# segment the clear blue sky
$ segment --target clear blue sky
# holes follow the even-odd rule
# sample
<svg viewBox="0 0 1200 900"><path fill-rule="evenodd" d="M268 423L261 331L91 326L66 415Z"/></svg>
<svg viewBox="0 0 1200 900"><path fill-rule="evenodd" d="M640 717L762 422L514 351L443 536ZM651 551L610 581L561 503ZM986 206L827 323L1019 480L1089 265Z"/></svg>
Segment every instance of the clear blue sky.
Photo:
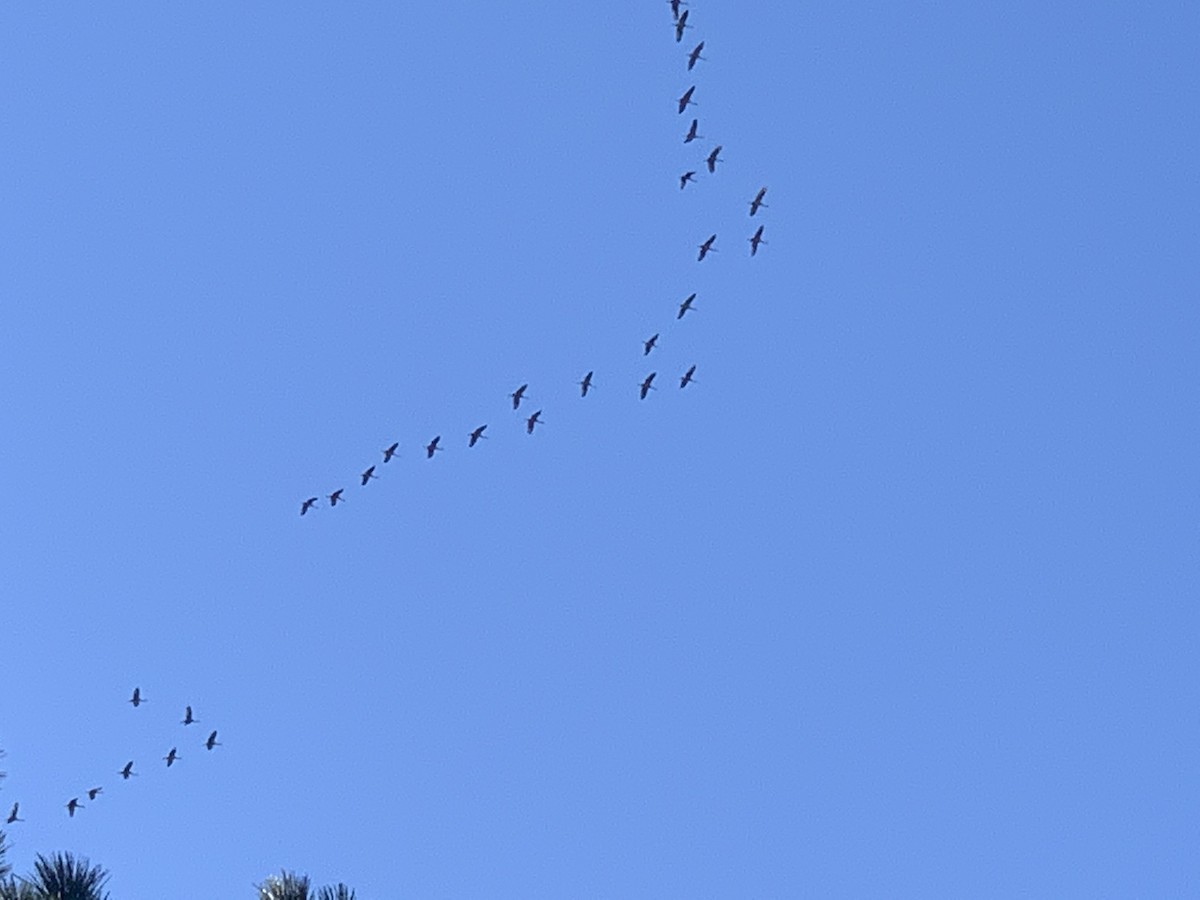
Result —
<svg viewBox="0 0 1200 900"><path fill-rule="evenodd" d="M112 869L115 897L236 898L281 866L356 886L360 897L1173 897L1200 893L1199 623L1200 13L1194 3L752 3L694 0L686 41L675 44L667 2L576 5L528 0L507 4L6 4L0 11L0 414L3 418L1 746L9 750L0 804L19 800L26 822L7 829L18 871L39 851L74 850ZM524 381L546 424L530 437L505 396ZM681 193L676 179L719 142L725 162ZM301 499L344 487L347 504L298 516ZM365 489L356 478L395 439L402 451ZM106 792L71 821L62 804L97 783ZM769 244L752 260L745 240L761 221ZM685 50L703 38L707 60L686 72ZM765 184L769 207L751 221L746 203ZM640 403L636 384L653 369L661 387ZM694 82L697 107L680 117L675 99ZM717 254L697 264L696 244L715 231ZM485 422L491 439L468 451L466 432ZM594 368L596 391L583 401L574 382ZM448 449L429 462L420 448L438 433ZM114 773L132 757L141 776L123 785ZM676 304L694 290L696 311L676 322ZM151 702L136 711L124 701L138 684ZM698 383L680 391L676 379L694 362ZM682 143L692 114L705 140ZM189 702L201 725L177 724ZM199 747L211 727L225 746Z"/></svg>

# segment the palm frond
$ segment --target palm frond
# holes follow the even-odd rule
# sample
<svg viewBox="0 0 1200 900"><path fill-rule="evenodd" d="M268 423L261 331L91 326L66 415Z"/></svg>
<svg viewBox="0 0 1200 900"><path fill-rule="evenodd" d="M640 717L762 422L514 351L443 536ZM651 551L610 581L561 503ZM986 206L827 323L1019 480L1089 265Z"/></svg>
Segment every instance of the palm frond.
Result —
<svg viewBox="0 0 1200 900"><path fill-rule="evenodd" d="M59 900L108 900L109 895L104 889L109 877L108 873L99 865L93 866L86 858L76 857L70 853L55 853L49 857L39 854L34 863L34 877L28 880L28 884L39 894Z"/></svg>
<svg viewBox="0 0 1200 900"><path fill-rule="evenodd" d="M311 900L310 887L310 879L306 876L284 871L277 875L273 875L257 886L259 893L259 900Z"/></svg>
<svg viewBox="0 0 1200 900"><path fill-rule="evenodd" d="M355 892L343 883L340 883L334 886L326 886L321 888L317 895L316 900L356 900Z"/></svg>

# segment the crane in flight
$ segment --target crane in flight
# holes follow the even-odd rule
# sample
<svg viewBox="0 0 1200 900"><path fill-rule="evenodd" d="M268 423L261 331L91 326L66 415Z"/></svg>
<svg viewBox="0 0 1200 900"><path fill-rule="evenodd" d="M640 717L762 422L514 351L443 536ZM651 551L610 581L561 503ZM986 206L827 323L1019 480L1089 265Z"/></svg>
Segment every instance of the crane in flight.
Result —
<svg viewBox="0 0 1200 900"><path fill-rule="evenodd" d="M439 446L438 446L440 439L440 435L437 435L426 447L427 458L432 459L437 451L445 449Z"/></svg>
<svg viewBox="0 0 1200 900"><path fill-rule="evenodd" d="M672 10L674 20L678 21L680 14L680 7L689 5L682 0L667 0Z"/></svg>
<svg viewBox="0 0 1200 900"><path fill-rule="evenodd" d="M185 707L185 716L183 720L181 720L181 724L188 725L198 722L199 721L193 718L192 707L189 705Z"/></svg>
<svg viewBox="0 0 1200 900"><path fill-rule="evenodd" d="M175 761L182 758L177 755L177 748L172 747L167 756L163 757L167 764L168 769Z"/></svg>
<svg viewBox="0 0 1200 900"><path fill-rule="evenodd" d="M691 27L687 22L689 12L686 10L680 14L675 23L675 34L677 43L682 41L684 30Z"/></svg>
<svg viewBox="0 0 1200 900"><path fill-rule="evenodd" d="M723 149L723 145L717 145L711 152L706 159L707 168L710 173L715 173L716 162L724 162L719 156L720 151Z"/></svg>
<svg viewBox="0 0 1200 900"><path fill-rule="evenodd" d="M762 187L757 193L754 199L749 202L750 208L750 216L753 217L760 208L767 208L767 204L762 201L767 191L767 187Z"/></svg>
<svg viewBox="0 0 1200 900"><path fill-rule="evenodd" d="M699 247L698 261L702 261L709 252L718 252L712 246L716 238L716 234L714 233L704 242Z"/></svg>
<svg viewBox="0 0 1200 900"><path fill-rule="evenodd" d="M754 234L748 239L751 244L751 255L752 257L756 255L759 245L767 243L762 237L764 226L760 225Z"/></svg>
<svg viewBox="0 0 1200 900"><path fill-rule="evenodd" d="M8 816L5 820L6 824L11 824L26 821L18 817L19 803L14 803Z"/></svg>
<svg viewBox="0 0 1200 900"><path fill-rule="evenodd" d="M345 489L339 489L328 496L331 507L336 507L338 502L345 502L341 495L342 495Z"/></svg>
<svg viewBox="0 0 1200 900"><path fill-rule="evenodd" d="M706 59L700 55L705 45L705 41L701 41L689 54L687 69L691 71L698 60L702 61L706 61Z"/></svg>
<svg viewBox="0 0 1200 900"><path fill-rule="evenodd" d="M148 701L141 697L140 691L140 687L135 687L131 698L129 701L136 709L140 704Z"/></svg>
<svg viewBox="0 0 1200 900"><path fill-rule="evenodd" d="M683 140L685 144L697 139L703 138L704 137L698 134L698 119L695 117L692 121L688 131Z"/></svg>
<svg viewBox="0 0 1200 900"><path fill-rule="evenodd" d="M312 508L314 508L319 498L317 497L312 497L303 501L300 513L302 517Z"/></svg>
<svg viewBox="0 0 1200 900"><path fill-rule="evenodd" d="M369 480L375 479L378 477L374 474L376 466L372 465L365 470L360 476L362 486L366 486Z"/></svg>
<svg viewBox="0 0 1200 900"><path fill-rule="evenodd" d="M692 105L698 105L691 99L695 89L695 84L687 89L678 101L678 110L679 114L683 113L687 106Z"/></svg>
<svg viewBox="0 0 1200 900"><path fill-rule="evenodd" d="M657 372L651 372L640 385L640 399L644 400L646 397L649 390L655 389L652 384Z"/></svg>
<svg viewBox="0 0 1200 900"><path fill-rule="evenodd" d="M696 173L693 169L680 176L680 189L683 190L688 182L696 182L694 177Z"/></svg>
<svg viewBox="0 0 1200 900"><path fill-rule="evenodd" d="M682 319L687 312L693 309L693 303L697 295L696 293L692 293L680 304L677 316L677 320Z"/></svg>
<svg viewBox="0 0 1200 900"><path fill-rule="evenodd" d="M526 422L527 434L532 434L534 430L535 425L544 423L539 418L543 410L538 410L529 417Z"/></svg>
<svg viewBox="0 0 1200 900"><path fill-rule="evenodd" d="M133 761L131 760L117 773L121 776L123 780L128 780L129 777L138 775L133 770Z"/></svg>
<svg viewBox="0 0 1200 900"><path fill-rule="evenodd" d="M512 399L514 411L518 409L521 402L528 387L528 383L522 385L514 392L509 395Z"/></svg>
<svg viewBox="0 0 1200 900"><path fill-rule="evenodd" d="M99 794L103 792L102 787L94 787L96 788L88 789L87 793L89 800L94 801Z"/></svg>
<svg viewBox="0 0 1200 900"><path fill-rule="evenodd" d="M581 382L578 383L581 388L581 397L586 397L588 392L592 385L593 371L589 371Z"/></svg>
<svg viewBox="0 0 1200 900"><path fill-rule="evenodd" d="M693 376L697 366L693 364L680 379L680 388L683 388L694 381Z"/></svg>
<svg viewBox="0 0 1200 900"><path fill-rule="evenodd" d="M655 347L659 338L659 334L657 333L643 342L644 350L643 356L648 355Z"/></svg>
<svg viewBox="0 0 1200 900"><path fill-rule="evenodd" d="M216 746L221 746L220 742L216 741L217 731L213 730L210 734L205 742L206 749L211 751Z"/></svg>
<svg viewBox="0 0 1200 900"><path fill-rule="evenodd" d="M390 462L394 455L395 456L400 442L394 442L393 444L383 450L384 458L384 463Z"/></svg>
<svg viewBox="0 0 1200 900"><path fill-rule="evenodd" d="M82 804L79 803L78 798L73 798L65 805L68 811L70 818L74 816L76 809L85 808Z"/></svg>
<svg viewBox="0 0 1200 900"><path fill-rule="evenodd" d="M485 424L478 427L469 434L469 447L474 447L478 440L482 439L486 439L486 437L483 433L488 426Z"/></svg>

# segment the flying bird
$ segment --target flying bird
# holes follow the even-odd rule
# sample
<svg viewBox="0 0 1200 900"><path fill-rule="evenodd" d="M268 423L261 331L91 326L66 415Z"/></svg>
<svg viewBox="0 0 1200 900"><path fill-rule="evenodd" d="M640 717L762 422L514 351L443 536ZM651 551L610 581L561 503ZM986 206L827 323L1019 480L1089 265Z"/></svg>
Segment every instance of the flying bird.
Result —
<svg viewBox="0 0 1200 900"><path fill-rule="evenodd" d="M594 371L589 371L581 382L577 383L581 386L581 396L586 397L589 389L591 388Z"/></svg>
<svg viewBox="0 0 1200 900"><path fill-rule="evenodd" d="M177 755L176 748L172 747L167 756L162 758L166 761L168 769L176 760L182 758Z"/></svg>
<svg viewBox="0 0 1200 900"><path fill-rule="evenodd" d="M716 238L716 234L713 234L704 242L699 246L699 250L698 261L702 261L709 252L718 252L712 246Z"/></svg>
<svg viewBox="0 0 1200 900"><path fill-rule="evenodd" d="M345 502L341 496L345 489L339 489L328 496L331 507L335 507L338 502Z"/></svg>
<svg viewBox="0 0 1200 900"><path fill-rule="evenodd" d="M469 447L473 447L480 438L486 439L486 437L483 433L487 426L486 424L478 427L469 434Z"/></svg>
<svg viewBox="0 0 1200 900"><path fill-rule="evenodd" d="M698 60L704 61L706 59L700 55L706 42L702 41L689 53L687 70L691 71Z"/></svg>
<svg viewBox="0 0 1200 900"><path fill-rule="evenodd" d="M314 507L318 501L318 497L312 497L303 501L300 513L301 516L305 515L310 509Z"/></svg>
<svg viewBox="0 0 1200 900"><path fill-rule="evenodd" d="M366 486L369 480L377 478L378 477L374 474L376 466L372 465L361 474L361 485Z"/></svg>
<svg viewBox="0 0 1200 900"><path fill-rule="evenodd" d="M397 441L383 450L384 458L384 463L389 462L396 454L399 444Z"/></svg>
<svg viewBox="0 0 1200 900"><path fill-rule="evenodd" d="M640 385L640 399L644 400L646 397L649 390L654 389L652 383L656 375L656 372L651 372Z"/></svg>
<svg viewBox="0 0 1200 900"><path fill-rule="evenodd" d="M690 383L694 381L693 375L697 367L696 365L692 365L680 379L680 387L681 389L685 387Z"/></svg>
<svg viewBox="0 0 1200 900"><path fill-rule="evenodd" d="M684 138L684 142L685 144L702 137L704 137L698 134L698 119L694 118L692 121L688 131Z"/></svg>
<svg viewBox="0 0 1200 900"><path fill-rule="evenodd" d="M760 225L754 234L748 239L751 244L751 256L756 255L759 245L768 243L761 237L765 226Z"/></svg>
<svg viewBox="0 0 1200 900"><path fill-rule="evenodd" d="M678 111L681 115L688 105L697 105L691 99L695 89L694 85L687 89L683 95L678 99Z"/></svg>
<svg viewBox="0 0 1200 900"><path fill-rule="evenodd" d="M193 718L192 709L190 705L185 707L185 717L180 724L189 725L199 721Z"/></svg>
<svg viewBox="0 0 1200 900"><path fill-rule="evenodd" d="M133 770L133 761L129 761L118 774L120 774L123 780L128 780L129 777L138 775Z"/></svg>
<svg viewBox="0 0 1200 900"><path fill-rule="evenodd" d="M710 173L715 173L716 162L724 161L718 156L723 147L723 145L717 145L710 153L706 160L707 168Z"/></svg>
<svg viewBox="0 0 1200 900"><path fill-rule="evenodd" d="M140 688L135 687L131 698L129 701L136 709L142 702L149 702L140 696Z"/></svg>
<svg viewBox="0 0 1200 900"><path fill-rule="evenodd" d="M74 816L76 809L80 808L84 808L82 804L79 803L78 798L72 798L66 805L70 818Z"/></svg>
<svg viewBox="0 0 1200 900"><path fill-rule="evenodd" d="M687 25L688 11L684 10L676 19L675 26L676 41L680 43L685 29L692 26Z"/></svg>
<svg viewBox="0 0 1200 900"><path fill-rule="evenodd" d="M677 21L679 19L681 6L687 6L688 4L679 0L668 0L668 2L671 7L674 19Z"/></svg>
<svg viewBox="0 0 1200 900"><path fill-rule="evenodd" d="M221 746L220 742L216 742L217 732L215 729L209 735L205 743L206 749L211 751L215 746Z"/></svg>
<svg viewBox="0 0 1200 900"><path fill-rule="evenodd" d="M432 459L435 452L444 449L438 446L440 439L440 435L436 437L426 446L427 458Z"/></svg>
<svg viewBox="0 0 1200 900"><path fill-rule="evenodd" d="M543 410L539 410L535 412L527 419L526 426L528 434L532 434L534 430L535 425L543 423L539 418Z"/></svg>
<svg viewBox="0 0 1200 900"><path fill-rule="evenodd" d="M680 189L683 190L688 182L696 182L694 177L696 173L693 169L684 173L680 178Z"/></svg>
<svg viewBox="0 0 1200 900"><path fill-rule="evenodd" d="M660 335L657 333L643 342L644 348L644 356L649 354L653 350Z"/></svg>
<svg viewBox="0 0 1200 900"><path fill-rule="evenodd" d="M94 801L99 794L104 790L100 787L96 787L88 790L87 792L89 799Z"/></svg>
<svg viewBox="0 0 1200 900"><path fill-rule="evenodd" d="M768 206L763 201L767 188L762 186L753 200L749 202L750 208L750 216L753 217L757 212L759 208L765 208Z"/></svg>
<svg viewBox="0 0 1200 900"><path fill-rule="evenodd" d="M23 822L25 820L18 817L19 803L14 803L10 812L6 820L6 824L12 824L16 822Z"/></svg>
<svg viewBox="0 0 1200 900"><path fill-rule="evenodd" d="M516 391L509 395L512 399L513 403L513 409L518 410L520 403L524 397L524 394L528 387L527 383L520 386Z"/></svg>
<svg viewBox="0 0 1200 900"><path fill-rule="evenodd" d="M682 319L686 313L693 308L693 302L697 295L696 293L691 293L680 305L677 316L677 320Z"/></svg>

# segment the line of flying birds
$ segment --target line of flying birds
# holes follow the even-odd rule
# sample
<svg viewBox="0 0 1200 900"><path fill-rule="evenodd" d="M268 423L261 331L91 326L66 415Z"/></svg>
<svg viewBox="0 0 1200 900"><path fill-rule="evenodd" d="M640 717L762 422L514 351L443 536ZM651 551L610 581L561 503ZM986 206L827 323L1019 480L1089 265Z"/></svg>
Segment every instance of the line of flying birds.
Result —
<svg viewBox="0 0 1200 900"><path fill-rule="evenodd" d="M688 4L682 0L668 0L673 16L676 43L682 42L685 30L690 29ZM748 203L750 218L768 206L764 200L768 188L762 186ZM709 173L715 175L717 163L725 161L720 157L724 145L717 144L703 161ZM687 55L687 70L692 71L698 61L704 61L705 41L701 40ZM645 400L649 392L657 389L654 383L658 373L652 370L638 385L639 399ZM714 245L718 236L714 233L698 245L698 261L703 262L708 254L718 252ZM692 85L677 99L678 113L683 114L689 106L697 105L693 98L697 85ZM749 238L751 257L756 256L760 246L768 243L763 238L764 225L760 225ZM486 438L487 424L482 424L467 434L467 446L472 449L481 440ZM445 450L441 435L437 435L424 447L426 459L433 459L437 452ZM541 417L544 410L538 409L525 419L525 433L532 435L537 425L545 423ZM679 304L675 320L682 320L691 309L698 293L692 292ZM512 410L519 410L529 386L526 382L508 395L512 402ZM593 384L594 371L588 371L578 383L580 396L586 398ZM704 137L698 133L699 120L694 117L682 141L687 144ZM359 474L360 487L379 477L377 473L378 464L373 464ZM679 378L679 388L684 388L696 381L694 377L697 367L694 363ZM325 496L331 508L345 501L345 488L340 488ZM382 450L384 465L396 457L400 445L398 440ZM301 517L316 507L321 497L313 496L303 500L300 509ZM643 356L647 356L655 349L660 335L656 333L643 342ZM696 180L697 170L684 171L679 180L680 190Z"/></svg>
<svg viewBox="0 0 1200 900"><path fill-rule="evenodd" d="M69 817L73 818L77 810L87 808L80 800L81 795L71 798L65 805ZM14 802L5 820L6 825L27 821L19 817L20 803ZM117 773L125 782L139 774L133 770L135 761L130 760ZM166 756L162 757L168 768L184 757L178 755L178 746L172 746ZM212 730L202 744L209 752L222 744L217 741L217 730ZM140 687L135 687L128 702L136 708L149 701L141 695ZM180 723L185 726L199 723L198 719L194 718L192 707L187 705L184 712L184 716ZM98 786L88 789L85 793L89 802L95 801L99 795L103 793L103 787Z"/></svg>

